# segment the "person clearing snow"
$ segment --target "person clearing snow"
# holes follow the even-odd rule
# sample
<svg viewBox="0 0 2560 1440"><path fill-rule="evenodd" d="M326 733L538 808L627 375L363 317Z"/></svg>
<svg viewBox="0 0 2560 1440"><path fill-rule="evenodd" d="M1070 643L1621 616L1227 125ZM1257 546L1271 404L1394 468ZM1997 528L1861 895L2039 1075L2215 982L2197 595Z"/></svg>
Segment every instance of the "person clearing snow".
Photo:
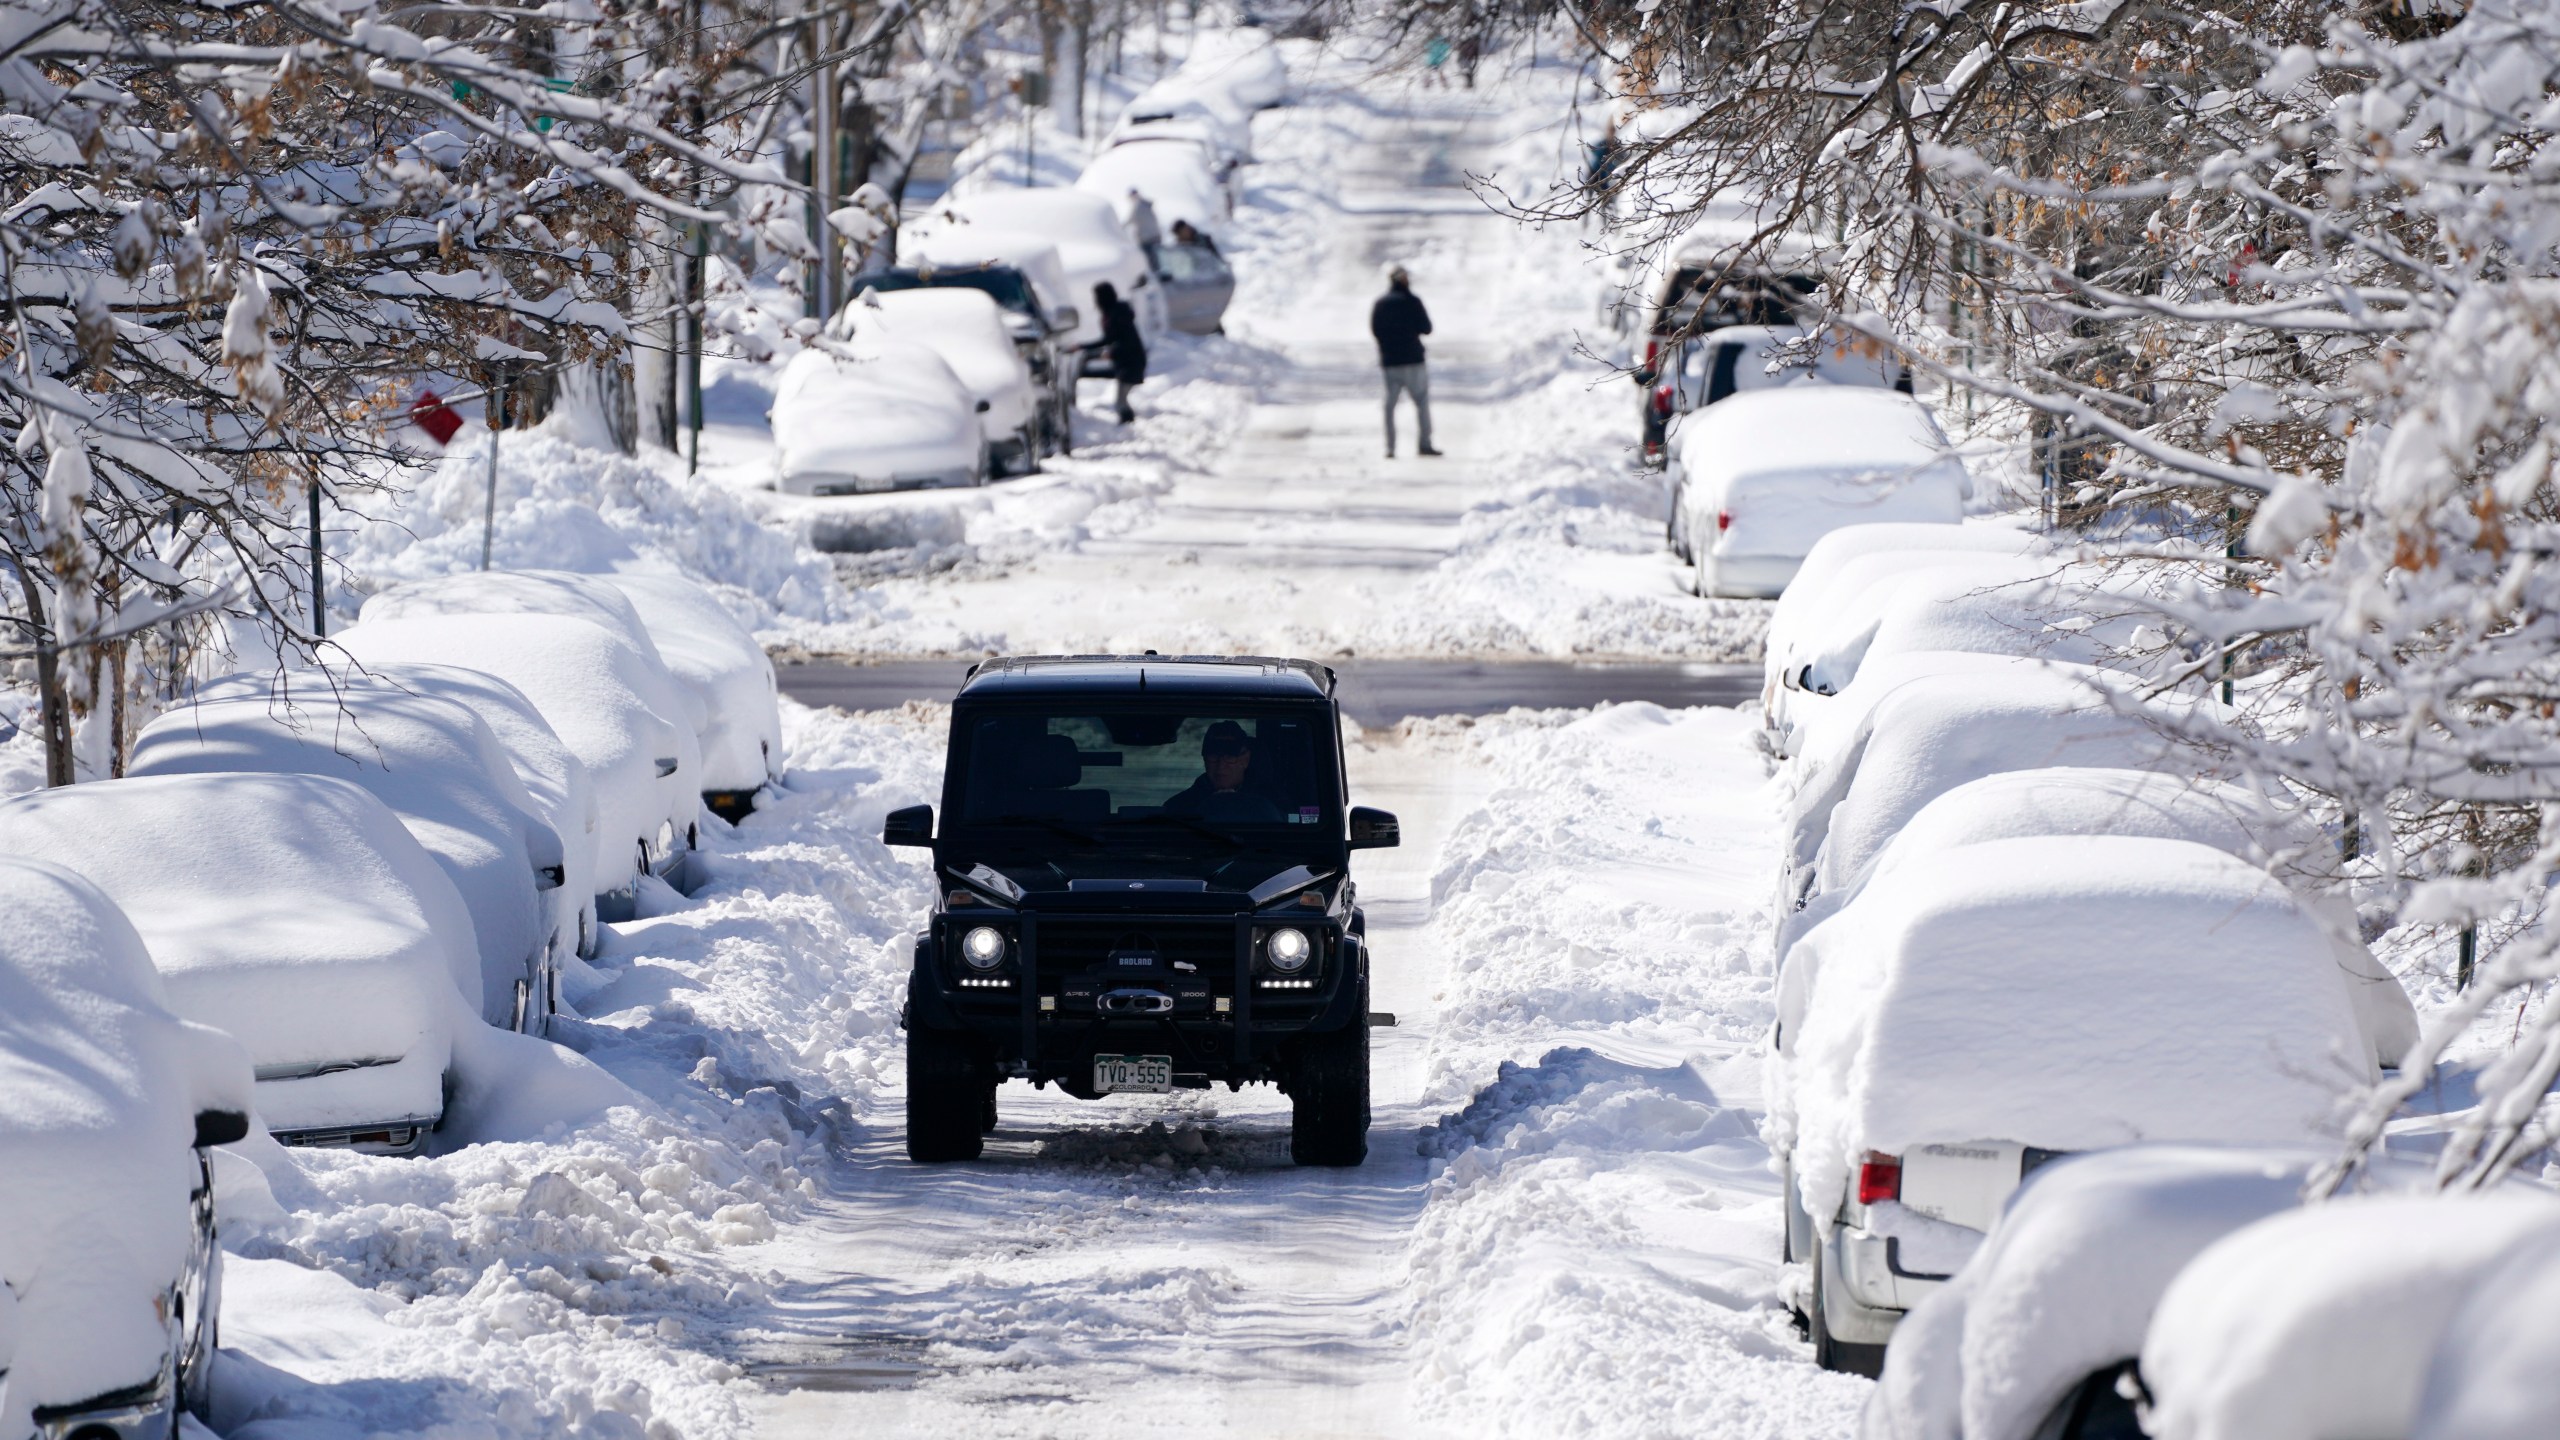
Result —
<svg viewBox="0 0 2560 1440"><path fill-rule="evenodd" d="M1103 328L1103 345L1108 355L1115 384L1116 418L1121 425L1133 424L1136 416L1130 401L1131 392L1145 380L1148 354L1133 308L1120 299L1114 286L1105 281L1094 286L1094 297Z"/></svg>
<svg viewBox="0 0 2560 1440"><path fill-rule="evenodd" d="M1387 459L1395 455L1395 412L1399 394L1410 394L1415 408L1419 442L1416 454L1432 458L1441 454L1432 443L1425 350L1421 339L1433 330L1425 305L1411 292L1408 272L1399 264L1388 271L1389 290L1373 304L1370 327L1378 346L1384 383L1384 409Z"/></svg>

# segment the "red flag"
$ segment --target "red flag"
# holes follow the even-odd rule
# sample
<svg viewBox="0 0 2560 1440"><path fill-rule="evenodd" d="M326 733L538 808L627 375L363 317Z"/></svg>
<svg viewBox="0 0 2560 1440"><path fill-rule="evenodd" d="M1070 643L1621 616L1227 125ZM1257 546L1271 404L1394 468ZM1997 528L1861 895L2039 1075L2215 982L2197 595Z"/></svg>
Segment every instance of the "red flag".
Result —
<svg viewBox="0 0 2560 1440"><path fill-rule="evenodd" d="M410 408L410 420L441 446L448 445L466 422L431 390L422 390Z"/></svg>

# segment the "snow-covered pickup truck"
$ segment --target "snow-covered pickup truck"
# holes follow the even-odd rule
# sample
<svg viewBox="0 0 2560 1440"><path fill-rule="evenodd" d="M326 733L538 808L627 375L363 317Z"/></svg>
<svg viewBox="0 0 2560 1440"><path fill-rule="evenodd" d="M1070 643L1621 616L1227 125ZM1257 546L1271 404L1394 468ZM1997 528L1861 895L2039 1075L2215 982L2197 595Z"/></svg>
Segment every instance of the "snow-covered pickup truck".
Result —
<svg viewBox="0 0 2560 1440"><path fill-rule="evenodd" d="M1348 871L1349 851L1398 843L1394 816L1347 803L1332 671L1303 660L1147 656L1002 658L973 667L953 704L940 833L929 805L889 814L883 841L934 850L937 902L917 946L907 1014L908 1153L917 1162L975 1159L1005 1079L1057 1084L1077 1097L1273 1082L1293 1099L1292 1156L1301 1165L1357 1165L1365 1156L1368 1109L1368 987L1364 921Z"/></svg>

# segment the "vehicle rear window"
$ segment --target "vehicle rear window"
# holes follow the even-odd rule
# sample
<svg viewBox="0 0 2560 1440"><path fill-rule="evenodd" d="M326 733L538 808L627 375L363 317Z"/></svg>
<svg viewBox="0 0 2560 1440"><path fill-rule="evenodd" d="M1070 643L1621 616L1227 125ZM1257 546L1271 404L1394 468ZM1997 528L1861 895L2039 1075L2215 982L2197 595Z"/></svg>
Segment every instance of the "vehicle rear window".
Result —
<svg viewBox="0 0 2560 1440"><path fill-rule="evenodd" d="M855 278L853 290L857 295L865 288L886 292L926 288L970 288L986 293L1007 309L1036 317L1039 313L1020 272L1007 268L973 267L957 269L938 269L928 272L906 269L869 272Z"/></svg>

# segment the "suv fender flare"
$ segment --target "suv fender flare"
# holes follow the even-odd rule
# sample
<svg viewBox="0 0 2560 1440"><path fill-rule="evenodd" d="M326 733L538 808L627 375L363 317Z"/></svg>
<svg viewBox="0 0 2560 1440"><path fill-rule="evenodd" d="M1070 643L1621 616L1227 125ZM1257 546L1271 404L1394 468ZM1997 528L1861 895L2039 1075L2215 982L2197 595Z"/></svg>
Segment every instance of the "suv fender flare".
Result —
<svg viewBox="0 0 2560 1440"><path fill-rule="evenodd" d="M910 1026L918 1025L937 1030L958 1030L967 1028L964 1021L952 1011L939 983L932 941L929 933L916 938L906 1019Z"/></svg>
<svg viewBox="0 0 2560 1440"><path fill-rule="evenodd" d="M1306 1033L1332 1032L1353 1025L1365 1026L1367 1021L1368 967L1365 940L1356 934L1343 937L1338 953L1342 963L1342 977L1325 1009L1304 1027Z"/></svg>

